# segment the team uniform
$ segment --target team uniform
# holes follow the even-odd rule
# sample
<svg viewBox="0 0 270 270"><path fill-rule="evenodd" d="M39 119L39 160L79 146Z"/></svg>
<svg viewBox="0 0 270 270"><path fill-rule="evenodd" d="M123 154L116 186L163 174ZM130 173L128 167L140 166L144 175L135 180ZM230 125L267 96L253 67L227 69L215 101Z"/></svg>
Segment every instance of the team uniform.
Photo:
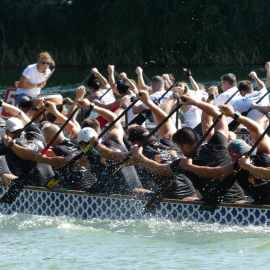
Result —
<svg viewBox="0 0 270 270"><path fill-rule="evenodd" d="M167 185L176 177L176 181L171 188L166 191L164 195L165 198L178 199L182 199L194 195L196 192L190 180L184 175L180 174L176 176L170 177L158 175L153 174L142 168L137 168L139 176L144 188L155 192L160 187ZM143 150L143 154L148 158L157 162L161 164L169 164L181 157L183 157L183 155L177 146L173 143L171 139L166 138L161 140L160 141L156 140L149 142L144 146Z"/></svg>
<svg viewBox="0 0 270 270"><path fill-rule="evenodd" d="M159 100L159 98L167 91L158 91L154 93L149 96L149 97L153 102ZM160 105L162 105L169 97L170 99L170 97L172 93L170 90L160 101ZM173 114L170 119L171 119L172 123L176 124L176 114ZM142 103L141 105L146 109L148 109L148 106L146 104ZM178 126L181 126L181 122L178 118ZM154 115L154 121L156 125L156 119Z"/></svg>
<svg viewBox="0 0 270 270"><path fill-rule="evenodd" d="M97 180L92 174L92 173L87 170L83 167L79 167L81 168L69 170L69 173L65 175L63 181L61 181L60 188L66 188L70 190L85 190L91 187L91 185L97 181ZM74 139L66 139L60 143L52 149L56 156L69 157L73 156L75 152L81 152L81 150L76 140ZM56 168L55 172L57 173L58 171Z"/></svg>
<svg viewBox="0 0 270 270"><path fill-rule="evenodd" d="M267 93L267 89L265 88L261 89L263 90L253 92L253 93L245 95L245 96L238 100L234 102L232 106L233 106L234 110L240 112L240 113L248 111L252 103L256 103L261 97ZM260 118L263 114L261 113L257 110L252 110L248 113L247 117L254 120L255 121ZM263 106L267 106L269 103L269 98L267 94L258 104Z"/></svg>
<svg viewBox="0 0 270 270"><path fill-rule="evenodd" d="M5 146L3 141L1 141L0 148L0 155L5 155L6 157L7 163L12 174L19 176L24 173L27 173L27 184L30 185L42 186L46 184L48 180L52 178L54 174L51 166L43 163L36 164L36 162L22 159L15 154L11 149ZM46 144L44 139L39 129L33 124L27 128L26 133L23 133L20 138L16 138L16 144L26 147L31 150L40 151L44 149ZM34 167L34 170L31 171L29 170Z"/></svg>
<svg viewBox="0 0 270 270"><path fill-rule="evenodd" d="M91 168L91 172L96 176L98 180L92 187L87 190L90 193L97 193L118 194L122 194L131 195L134 189L143 187L140 181L134 166L126 166L124 167L114 175L111 174L120 166L118 164L105 159L94 149L92 147L85 155L89 161ZM123 144L117 140L107 140L102 143L107 147L116 151L127 152L127 150Z"/></svg>
<svg viewBox="0 0 270 270"><path fill-rule="evenodd" d="M237 87L233 87L231 88L217 96L215 100L215 105L217 108L220 104L221 105L225 104L228 100L238 89ZM241 94L238 91L236 95L226 104L232 106L234 102L242 98ZM230 117L226 117L227 123L229 124L233 119Z"/></svg>
<svg viewBox="0 0 270 270"><path fill-rule="evenodd" d="M181 111L182 114L184 118L185 122L185 126L188 127L194 128L195 127L202 122L201 121L202 110L197 107L193 105L191 105L189 110L185 112Z"/></svg>
<svg viewBox="0 0 270 270"><path fill-rule="evenodd" d="M227 146L227 138L220 132L216 131L207 144L202 145L191 158L192 158L194 165L211 167L224 166L231 163L231 158ZM220 182L220 180L204 178L205 177L200 177L190 172L183 170L179 165L181 159L178 159L171 164L171 169L174 173L178 173L185 174L191 181L196 189L198 189L205 200L211 198L211 194ZM232 187L229 190L224 199L225 202L234 202L240 200L244 200L245 198L243 191L238 184L234 183Z"/></svg>
<svg viewBox="0 0 270 270"><path fill-rule="evenodd" d="M255 176L246 170L242 169L237 173L237 174L236 178L239 184L247 194L251 196L254 200L254 203L257 204L266 205L270 205L270 181L265 180ZM251 161L251 162L254 166L263 167L270 167L270 158L267 154L263 153L257 153L257 154L250 157ZM237 166L237 163L234 165Z"/></svg>
<svg viewBox="0 0 270 270"><path fill-rule="evenodd" d="M106 105L114 102L115 100L115 99L114 95L111 95L111 93L107 93L100 101L102 104ZM96 99L98 99L108 90L106 89L102 89L104 90L97 91L94 95Z"/></svg>

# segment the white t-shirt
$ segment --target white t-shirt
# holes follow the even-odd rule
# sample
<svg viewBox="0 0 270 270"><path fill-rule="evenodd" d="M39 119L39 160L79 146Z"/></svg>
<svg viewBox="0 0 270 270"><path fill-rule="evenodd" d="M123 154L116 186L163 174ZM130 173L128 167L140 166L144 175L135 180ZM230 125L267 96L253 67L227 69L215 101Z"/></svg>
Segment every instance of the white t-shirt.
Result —
<svg viewBox="0 0 270 270"><path fill-rule="evenodd" d="M238 90L237 87L233 87L222 93L218 96L217 97L215 101L215 106L217 107L222 104L223 105L227 102L230 97ZM236 94L226 105L232 105L237 100L241 99L242 97L240 93L238 91ZM230 117L226 117L227 123L229 124L233 119Z"/></svg>
<svg viewBox="0 0 270 270"><path fill-rule="evenodd" d="M138 115L133 113L132 109L131 108L128 112L128 122L130 123L134 118L138 116ZM125 115L122 119L122 125L125 126L126 119ZM128 95L129 98L136 97L135 93L131 93L133 94ZM143 103L139 100L134 106L138 106L142 104ZM141 126L145 127L145 121Z"/></svg>
<svg viewBox="0 0 270 270"><path fill-rule="evenodd" d="M30 65L23 71L22 75L27 78L28 78L28 83L34 85L42 82L45 81L48 76L51 72L51 71L48 67L46 70L46 74L42 73L39 72L37 68L37 63L35 64ZM31 97L35 97L39 95L40 93L41 88L31 88L33 89L18 88L16 94L17 95L21 94L25 94Z"/></svg>
<svg viewBox="0 0 270 270"><path fill-rule="evenodd" d="M150 95L149 97L154 103L154 101L159 99L166 91L165 90L163 91L158 91ZM172 95L172 91L169 91L160 101L160 105L161 105ZM176 113L175 113L171 116L170 120L171 118L172 123L176 124ZM146 109L148 109L147 105L143 103L141 105ZM181 127L181 122L179 118L178 121L178 126ZM154 115L152 116L154 116L154 121L156 125L156 119Z"/></svg>
<svg viewBox="0 0 270 270"><path fill-rule="evenodd" d="M115 100L114 94L113 96L110 92L106 94L100 101L101 103L105 105L113 103ZM108 89L104 89L101 91L97 91L94 95L97 99L103 95L107 90ZM99 96L95 94L98 93L99 93Z"/></svg>
<svg viewBox="0 0 270 270"><path fill-rule="evenodd" d="M258 91L254 91L253 93L245 95L245 96L238 100L234 102L232 106L233 106L234 110L239 112L241 113L249 110L251 103L256 103L263 95L267 93L267 89L265 88L261 89L263 90ZM255 121L260 118L263 114L261 113L257 110L253 109L248 113L247 117L252 119ZM258 105L267 106L269 103L269 95L266 95L258 104Z"/></svg>
<svg viewBox="0 0 270 270"><path fill-rule="evenodd" d="M185 120L185 126L188 127L194 128L195 127L200 123L201 123L201 119L202 111L201 109L193 105L191 105L190 109L186 112L181 111L183 115Z"/></svg>

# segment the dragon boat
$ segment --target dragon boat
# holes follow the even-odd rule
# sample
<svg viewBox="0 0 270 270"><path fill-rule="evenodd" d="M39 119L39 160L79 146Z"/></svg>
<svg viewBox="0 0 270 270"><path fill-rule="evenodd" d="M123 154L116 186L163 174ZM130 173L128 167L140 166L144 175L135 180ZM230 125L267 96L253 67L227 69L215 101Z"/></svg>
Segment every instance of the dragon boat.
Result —
<svg viewBox="0 0 270 270"><path fill-rule="evenodd" d="M53 217L58 216L65 216L83 219L122 220L136 220L154 218L161 220L169 220L173 222L190 221L209 223L217 223L229 225L237 225L246 226L251 225L266 226L270 225L270 206L246 205L239 204L221 203L214 213L198 210L202 202L189 202L178 200L164 199L152 213L145 213L143 209L147 201L136 199L130 196L122 195L88 194L86 192L78 191L50 190L40 187L36 187L28 186L22 191L13 204L0 203L0 213L5 214L21 213L32 215L40 215ZM0 187L0 195L2 196L7 191L8 187Z"/></svg>

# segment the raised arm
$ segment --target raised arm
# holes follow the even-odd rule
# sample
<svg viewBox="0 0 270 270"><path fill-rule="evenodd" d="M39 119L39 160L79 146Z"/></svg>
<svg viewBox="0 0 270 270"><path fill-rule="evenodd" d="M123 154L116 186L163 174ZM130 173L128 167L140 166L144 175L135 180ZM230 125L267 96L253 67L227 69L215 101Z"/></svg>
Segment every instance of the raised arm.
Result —
<svg viewBox="0 0 270 270"><path fill-rule="evenodd" d="M255 80L257 84L259 89L262 90L260 89L266 88L264 84L257 76L256 72L252 71L249 75L249 77L250 77Z"/></svg>
<svg viewBox="0 0 270 270"><path fill-rule="evenodd" d="M102 76L102 75L98 70L97 68L92 68L92 71L91 72L95 74L100 80L102 84L103 84L106 89L109 89L111 87L106 78Z"/></svg>
<svg viewBox="0 0 270 270"><path fill-rule="evenodd" d="M190 96L184 95L183 98L186 99L186 102L179 102L185 105L192 105L196 106L202 110L207 114L212 117L216 119L220 114L220 112L218 108L213 105L200 101L196 100ZM223 116L216 125L215 127L215 131L219 131L221 133L227 138L228 136L228 125L225 117ZM202 122L203 127L205 123L202 120Z"/></svg>
<svg viewBox="0 0 270 270"><path fill-rule="evenodd" d="M220 109L223 114L229 117L235 118L235 116L238 117L237 120L238 122L247 127L250 131L251 136L254 141L257 141L264 131L264 130L260 124L249 118L241 115L237 116L235 114L235 112L232 106L224 105L220 105ZM262 138L262 139L258 146L257 151L259 152L263 152L267 154L270 154L270 139L267 135Z"/></svg>
<svg viewBox="0 0 270 270"><path fill-rule="evenodd" d="M126 73L123 72L119 74L122 79L128 82L130 86L130 90L132 90L136 95L138 92L138 90L135 84L127 77Z"/></svg>
<svg viewBox="0 0 270 270"><path fill-rule="evenodd" d="M9 112L12 116L17 117L21 120L24 125L25 125L31 121L29 117L22 111L18 108L10 104L3 102L2 101L2 105L1 107L5 110Z"/></svg>
<svg viewBox="0 0 270 270"><path fill-rule="evenodd" d="M110 86L112 86L115 82L115 76L114 72L115 66L113 65L108 65L108 68L107 69L109 73L109 76L108 77ZM115 94L120 95L117 89L117 88L116 84L112 89L114 93L117 93Z"/></svg>
<svg viewBox="0 0 270 270"><path fill-rule="evenodd" d="M123 142L123 138L124 132L121 124L118 120L112 127L109 132L107 139L115 139L121 141L119 142ZM94 106L93 110L104 118L110 123L114 120L115 120L117 116L112 112L110 111L97 106ZM81 108L86 109L90 108L90 103L88 99L79 99L77 102L78 106Z"/></svg>
<svg viewBox="0 0 270 270"><path fill-rule="evenodd" d="M149 87L145 84L143 76L143 72L142 68L138 66L135 71L138 75L138 81L139 89L141 90L145 90Z"/></svg>
<svg viewBox="0 0 270 270"><path fill-rule="evenodd" d="M57 119L61 124L62 125L67 121L67 117L61 114L57 109L55 103L48 101L46 103L48 107L47 106L47 111L52 113L53 115L57 117ZM69 133L71 137L72 138L77 137L77 135L80 130L72 121L69 121L65 128Z"/></svg>
<svg viewBox="0 0 270 270"><path fill-rule="evenodd" d="M267 73L267 81L269 87L270 85L270 62L267 62L265 66Z"/></svg>
<svg viewBox="0 0 270 270"><path fill-rule="evenodd" d="M208 114L207 112L203 111L202 114L201 119L202 127L202 131L204 135L210 127L213 123L213 117ZM210 95L211 94L215 96L219 95L218 94L218 88L213 86L207 89L208 95ZM214 106L215 104L215 99L211 98L208 96L208 98L206 102L207 103ZM214 130L213 129L207 137L206 140L208 142L214 133Z"/></svg>

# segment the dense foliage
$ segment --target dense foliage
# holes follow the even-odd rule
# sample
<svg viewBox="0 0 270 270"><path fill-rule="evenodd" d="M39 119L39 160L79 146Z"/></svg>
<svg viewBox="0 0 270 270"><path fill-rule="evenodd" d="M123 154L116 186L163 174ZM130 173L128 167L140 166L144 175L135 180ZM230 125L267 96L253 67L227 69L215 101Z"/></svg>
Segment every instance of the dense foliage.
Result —
<svg viewBox="0 0 270 270"><path fill-rule="evenodd" d="M23 66L36 61L38 53L45 50L50 52L58 65L72 66L79 65L105 65L109 63L117 65L143 65L147 64L158 65L221 65L262 64L269 60L269 53L270 33L269 29L270 1L264 0L184 0L180 1L152 0L137 0L133 1L125 0L106 1L86 0L61 1L57 0L46 1L36 0L0 0L0 65L5 66Z"/></svg>

